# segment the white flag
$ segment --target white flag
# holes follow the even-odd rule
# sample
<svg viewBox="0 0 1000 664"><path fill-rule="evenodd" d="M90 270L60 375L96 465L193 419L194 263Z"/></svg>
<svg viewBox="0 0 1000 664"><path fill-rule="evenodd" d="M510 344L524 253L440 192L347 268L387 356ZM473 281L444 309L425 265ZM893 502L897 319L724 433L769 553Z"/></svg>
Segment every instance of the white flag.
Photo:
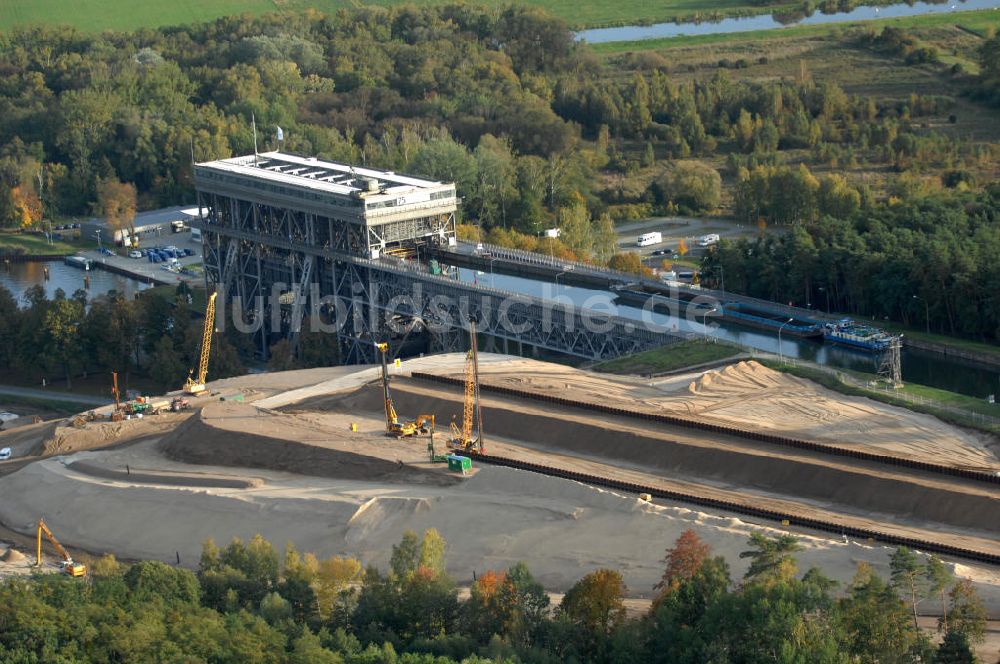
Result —
<svg viewBox="0 0 1000 664"><path fill-rule="evenodd" d="M279 141L283 141L283 131L281 127L277 125L277 140Z"/></svg>

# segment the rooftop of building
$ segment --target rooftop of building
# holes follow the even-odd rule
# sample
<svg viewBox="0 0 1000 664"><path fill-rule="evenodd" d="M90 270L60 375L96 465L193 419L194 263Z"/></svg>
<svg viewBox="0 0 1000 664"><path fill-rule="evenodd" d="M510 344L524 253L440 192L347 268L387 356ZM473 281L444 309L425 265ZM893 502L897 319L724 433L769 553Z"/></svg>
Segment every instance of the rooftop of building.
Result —
<svg viewBox="0 0 1000 664"><path fill-rule="evenodd" d="M347 196L366 198L381 195L395 196L418 192L427 192L448 187L453 189L453 184L398 174L392 171L348 165L309 157L277 152L267 152L258 154L200 163L200 167Z"/></svg>

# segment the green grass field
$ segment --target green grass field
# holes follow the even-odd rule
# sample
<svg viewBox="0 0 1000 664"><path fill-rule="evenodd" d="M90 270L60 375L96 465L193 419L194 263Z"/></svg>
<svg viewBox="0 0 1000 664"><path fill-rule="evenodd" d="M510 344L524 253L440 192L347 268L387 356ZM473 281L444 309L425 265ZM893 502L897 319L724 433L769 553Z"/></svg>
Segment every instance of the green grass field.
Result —
<svg viewBox="0 0 1000 664"><path fill-rule="evenodd" d="M726 359L737 355L741 352L738 348L722 343L711 343L700 340L688 340L649 351L604 362L594 367L596 371L608 373L625 374L641 374L662 373L682 368Z"/></svg>
<svg viewBox="0 0 1000 664"><path fill-rule="evenodd" d="M245 13L258 14L275 11L313 8L329 13L340 9L368 5L388 6L406 4L426 5L438 4L441 0L377 0L373 2L358 2L350 0L181 0L165 3L152 0L78 0L72 3L61 0L0 0L0 31L19 25L65 23L89 32L185 24ZM768 7L753 6L744 0L670 0L652 4L645 0L629 0L580 3L569 0L527 0L523 4L543 7L576 28L658 22L683 17L722 15L746 15L771 11L794 3L777 3ZM481 0L470 0L493 7L496 3Z"/></svg>
<svg viewBox="0 0 1000 664"><path fill-rule="evenodd" d="M0 252L21 250L26 254L38 255L45 254L71 254L84 249L96 248L96 243L89 241L83 241L71 239L65 240L54 240L50 245L44 235L23 233L0 232Z"/></svg>

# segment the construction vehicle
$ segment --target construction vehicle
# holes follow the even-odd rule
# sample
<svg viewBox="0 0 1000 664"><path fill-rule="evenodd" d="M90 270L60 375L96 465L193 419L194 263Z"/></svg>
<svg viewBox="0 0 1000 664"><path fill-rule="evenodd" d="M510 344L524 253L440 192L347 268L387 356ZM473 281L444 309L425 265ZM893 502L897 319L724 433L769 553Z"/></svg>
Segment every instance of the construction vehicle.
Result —
<svg viewBox="0 0 1000 664"><path fill-rule="evenodd" d="M434 442L434 419L431 415L431 423L430 436L428 440L427 448L429 460L432 463L448 463L448 455L440 455L436 453Z"/></svg>
<svg viewBox="0 0 1000 664"><path fill-rule="evenodd" d="M451 425L453 437L448 441L448 446L453 449L484 453L482 417L479 394L478 361L476 326L475 320L470 320L470 349L466 355L465 374L465 383L462 426L460 430L453 421ZM473 435L474 418L476 426L476 436Z"/></svg>
<svg viewBox="0 0 1000 664"><path fill-rule="evenodd" d="M374 344L381 354L381 360L383 396L386 421L386 435L400 438L413 436L419 433L428 433L433 431L434 423L434 415L420 414L415 421L406 421L400 422L392 398L389 384L390 382L387 357L388 353L388 343L383 342Z"/></svg>
<svg viewBox="0 0 1000 664"><path fill-rule="evenodd" d="M120 399L120 393L118 385L118 376L117 372L112 372L113 379L112 392L114 399L114 410L112 411L110 419L113 421L120 421L125 418Z"/></svg>
<svg viewBox="0 0 1000 664"><path fill-rule="evenodd" d="M212 337L214 331L215 313L215 301L218 293L214 292L208 298L205 316L202 344L197 377L192 377L193 369L189 374L184 386L184 392L189 395L198 396L206 391L206 382Z"/></svg>
<svg viewBox="0 0 1000 664"><path fill-rule="evenodd" d="M188 399L183 397L175 397L170 403L170 408L171 412L179 412L190 408L190 403Z"/></svg>
<svg viewBox="0 0 1000 664"><path fill-rule="evenodd" d="M66 574L73 577L84 577L87 573L87 569L84 564L74 562L71 556L57 540L52 532L47 526L41 517L38 522L37 531L37 541L36 560L35 567L42 567L42 535L45 534L54 547L63 558L60 564L61 571Z"/></svg>

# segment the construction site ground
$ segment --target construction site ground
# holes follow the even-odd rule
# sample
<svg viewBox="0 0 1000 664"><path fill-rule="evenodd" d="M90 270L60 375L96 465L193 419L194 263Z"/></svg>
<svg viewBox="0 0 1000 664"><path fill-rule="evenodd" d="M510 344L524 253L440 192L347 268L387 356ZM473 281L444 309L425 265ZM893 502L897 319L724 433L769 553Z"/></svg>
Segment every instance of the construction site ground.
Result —
<svg viewBox="0 0 1000 664"><path fill-rule="evenodd" d="M479 464L465 477L428 460L427 436L401 440L385 437L378 368L337 368L253 375L211 383L213 395L195 400L195 411L114 423L93 421L80 428L50 421L0 433L0 446L16 446L14 461L0 463L0 523L27 537L41 516L70 550L163 560L196 567L203 540L263 535L280 547L289 541L320 556L349 555L382 567L405 529L437 528L448 542L448 567L459 583L471 582L473 574L525 561L548 590L560 593L593 568L620 569L633 599L649 598L662 572L664 551L689 527L729 561L735 579L746 570L740 556L752 531L792 532L801 540L800 568L816 566L844 585L861 561L888 577L889 547L678 502L643 502L639 497L525 471ZM758 443L742 439L483 392L487 453L711 496L1000 553L1000 489L992 485ZM965 467L999 469L995 441L947 425L930 417L862 399L842 397L810 383L743 362L722 370L654 382L606 376L519 358L481 354L482 383L504 384L579 400L670 413ZM412 371L461 377L465 356L455 354L407 360L392 381L393 394L401 417L433 412L437 419L436 448L442 453L452 416L461 417L462 389L406 377ZM954 573L975 581L993 617L1000 617L1000 568L945 557Z"/></svg>

